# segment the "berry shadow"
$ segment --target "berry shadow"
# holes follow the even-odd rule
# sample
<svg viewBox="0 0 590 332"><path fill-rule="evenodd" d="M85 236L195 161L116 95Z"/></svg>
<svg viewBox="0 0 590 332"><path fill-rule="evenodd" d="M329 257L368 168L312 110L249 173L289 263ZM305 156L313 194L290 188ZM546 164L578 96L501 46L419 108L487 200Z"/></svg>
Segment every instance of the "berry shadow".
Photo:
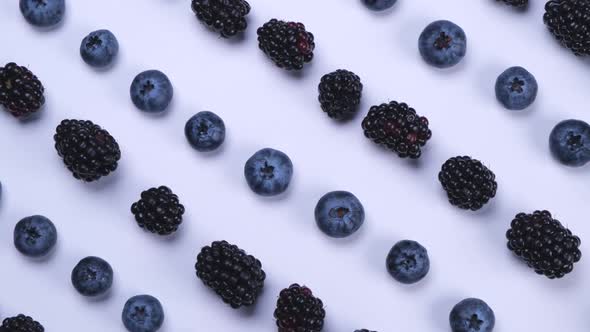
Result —
<svg viewBox="0 0 590 332"><path fill-rule="evenodd" d="M82 184L87 189L92 192L100 192L105 190L116 185L121 182L121 173L124 172L118 164L117 169L113 172L106 176L101 177L100 179L92 182L84 182L80 180L74 179ZM70 177L73 178L70 172Z"/></svg>

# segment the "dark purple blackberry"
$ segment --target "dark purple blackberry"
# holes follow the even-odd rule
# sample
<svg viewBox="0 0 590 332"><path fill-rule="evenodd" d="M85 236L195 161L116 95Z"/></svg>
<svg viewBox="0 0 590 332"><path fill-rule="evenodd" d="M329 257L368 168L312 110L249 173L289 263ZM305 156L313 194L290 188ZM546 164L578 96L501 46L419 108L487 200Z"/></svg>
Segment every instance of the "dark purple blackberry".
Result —
<svg viewBox="0 0 590 332"><path fill-rule="evenodd" d="M361 329L359 330L354 331L357 332L375 332L377 331L373 331L366 329Z"/></svg>
<svg viewBox="0 0 590 332"><path fill-rule="evenodd" d="M371 107L367 115L362 122L362 126L365 136L374 142L392 151L397 153L400 158L408 158L416 159L421 156L421 149L431 137L432 135L427 118L419 116L414 109L404 103L392 102Z"/></svg>
<svg viewBox="0 0 590 332"><path fill-rule="evenodd" d="M363 86L358 76L352 72L345 70L337 70L337 71L324 75L318 87L319 93L319 100L322 110L327 113L330 118L341 120L352 118L358 110L362 93Z"/></svg>
<svg viewBox="0 0 590 332"><path fill-rule="evenodd" d="M250 6L248 2L244 0L192 0L192 9L198 19L210 28L220 33L223 38L228 38L246 30L247 26L246 16L250 11Z"/></svg>
<svg viewBox="0 0 590 332"><path fill-rule="evenodd" d="M506 236L508 240L508 248L515 254L526 262L528 266L534 269L537 274L544 275L550 279L561 278L572 271L575 263L581 259L581 252L579 249L581 242L580 238L574 235L557 220L552 218L551 213L547 211L536 211L532 214L519 213L511 223L511 228L507 231Z"/></svg>
<svg viewBox="0 0 590 332"><path fill-rule="evenodd" d="M205 285L213 290L220 296L223 301L235 309L245 306L253 305L263 288L266 275L262 268L261 262L253 256L248 254L243 250L225 241L216 241L209 246L205 246L198 255L195 267L197 276Z"/></svg>
<svg viewBox="0 0 590 332"><path fill-rule="evenodd" d="M314 297L312 292L309 288L296 284L292 284L289 288L283 289L280 293L274 315L279 332L317 332L322 330L324 324L325 312L322 301L318 298Z"/></svg>
<svg viewBox="0 0 590 332"><path fill-rule="evenodd" d="M44 88L42 84L34 74L24 66L19 66L14 63L7 63L4 67L0 67L0 104L4 106L14 117L21 118L27 117L41 109L45 101L44 94Z"/></svg>
<svg viewBox="0 0 590 332"><path fill-rule="evenodd" d="M310 62L313 57L313 51L315 47L313 34L305 30L305 26L301 23L295 22L287 22L275 19L272 19L257 30L259 47L278 67L288 70L301 70L304 64Z"/></svg>
<svg viewBox="0 0 590 332"><path fill-rule="evenodd" d="M116 170L121 154L118 143L107 131L90 121L76 120L71 120L65 119L58 125L54 136L55 146L59 156L63 158L63 162L72 173L75 178L83 181L90 182L97 180L103 176L105 176Z"/></svg>
<svg viewBox="0 0 590 332"><path fill-rule="evenodd" d="M515 7L522 8L527 6L528 4L528 0L498 0L496 1L501 1L506 4Z"/></svg>
<svg viewBox="0 0 590 332"><path fill-rule="evenodd" d="M462 209L476 211L482 208L491 198L495 197L497 189L497 184L494 173L491 171L479 161L466 156L452 157L444 163L438 176L443 188L446 192L450 203Z"/></svg>
<svg viewBox="0 0 590 332"><path fill-rule="evenodd" d="M44 332L44 327L39 323L34 320L31 317L20 314L17 316L5 319L0 327L0 332Z"/></svg>
<svg viewBox="0 0 590 332"><path fill-rule="evenodd" d="M173 193L167 186L161 186L157 188L151 188L141 193L141 198L131 206L131 211L134 215L137 223L140 227L152 233L163 235L167 235L176 232L182 221L182 216L186 209L179 202L178 196Z"/></svg>
<svg viewBox="0 0 590 332"><path fill-rule="evenodd" d="M562 45L569 49L575 54L579 56L590 55L590 1L586 0L551 0L546 3L545 8L546 12L543 19L549 30Z"/></svg>

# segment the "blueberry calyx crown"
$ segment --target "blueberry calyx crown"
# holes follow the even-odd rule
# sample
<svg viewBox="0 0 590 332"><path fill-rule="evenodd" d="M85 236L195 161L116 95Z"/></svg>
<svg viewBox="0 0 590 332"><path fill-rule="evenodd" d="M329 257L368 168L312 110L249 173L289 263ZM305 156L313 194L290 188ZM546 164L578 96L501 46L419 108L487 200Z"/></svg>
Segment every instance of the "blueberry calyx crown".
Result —
<svg viewBox="0 0 590 332"><path fill-rule="evenodd" d="M447 34L443 31L439 33L439 35L434 42L434 47L439 50L447 49L450 48L452 41L452 37Z"/></svg>

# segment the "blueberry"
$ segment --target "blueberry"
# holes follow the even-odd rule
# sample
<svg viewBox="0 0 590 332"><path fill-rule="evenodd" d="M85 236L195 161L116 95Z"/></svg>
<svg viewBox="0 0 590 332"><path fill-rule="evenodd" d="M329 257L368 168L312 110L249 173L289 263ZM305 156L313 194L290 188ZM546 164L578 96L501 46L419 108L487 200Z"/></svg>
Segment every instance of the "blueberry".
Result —
<svg viewBox="0 0 590 332"><path fill-rule="evenodd" d="M555 126L550 135L549 144L552 155L563 164L568 166L577 167L583 166L590 161L590 125L583 121L579 120L565 120Z"/></svg>
<svg viewBox="0 0 590 332"><path fill-rule="evenodd" d="M468 298L455 305L450 314L450 324L453 332L490 332L493 330L495 323L495 315L491 308L482 300L474 298Z"/></svg>
<svg viewBox="0 0 590 332"><path fill-rule="evenodd" d="M265 196L273 196L283 193L288 187L293 174L293 165L289 157L283 152L269 148L265 148L257 152L249 158L244 167L244 172L246 180L251 190L260 195Z"/></svg>
<svg viewBox="0 0 590 332"><path fill-rule="evenodd" d="M65 13L65 0L20 0L19 3L20 10L24 18L32 25L40 27L49 27L55 25L61 21Z"/></svg>
<svg viewBox="0 0 590 332"><path fill-rule="evenodd" d="M520 67L511 67L504 71L497 79L495 86L496 99L505 106L504 107L510 110L522 110L529 106L535 101L538 90L538 85L534 76L524 68Z"/></svg>
<svg viewBox="0 0 590 332"><path fill-rule="evenodd" d="M113 33L105 29L92 32L83 39L80 46L80 54L83 60L89 65L93 67L105 67L111 64L118 54L119 49L119 45L117 40Z"/></svg>
<svg viewBox="0 0 590 332"><path fill-rule="evenodd" d="M390 8L398 1L396 0L362 0L363 4L367 7L372 10L379 11L385 10Z"/></svg>
<svg viewBox="0 0 590 332"><path fill-rule="evenodd" d="M111 288L113 281L113 270L108 262L98 257L89 256L83 259L75 266L71 274L71 280L74 287L79 293L85 296L96 296L104 294Z"/></svg>
<svg viewBox="0 0 590 332"><path fill-rule="evenodd" d="M466 53L467 42L465 33L461 27L449 21L443 20L432 22L427 26L421 34L419 38L419 50L422 57L427 63L438 68L446 68L451 67L457 64L462 60Z"/></svg>
<svg viewBox="0 0 590 332"><path fill-rule="evenodd" d="M214 113L208 111L204 111L196 114L188 120L185 126L185 136L193 148L201 152L213 151L223 144L225 137L225 125L222 119Z"/></svg>
<svg viewBox="0 0 590 332"><path fill-rule="evenodd" d="M154 332L160 329L164 320L164 312L161 303L155 297L148 295L138 295L129 299L125 305L122 314L123 323L127 330L131 332Z"/></svg>
<svg viewBox="0 0 590 332"><path fill-rule="evenodd" d="M46 217L38 215L28 217L24 218L17 223L14 230L14 244L17 250L26 256L33 257L40 257L48 254L55 245L57 241L57 230L53 223Z"/></svg>
<svg viewBox="0 0 590 332"><path fill-rule="evenodd" d="M363 224L365 216L364 208L360 201L352 193L345 191L334 191L326 194L319 200L315 208L315 217L316 223L322 232L331 237L340 238L346 237L356 232Z"/></svg>
<svg viewBox="0 0 590 332"><path fill-rule="evenodd" d="M424 278L429 271L430 263L427 251L424 247L417 242L408 240L403 240L394 245L388 254L386 261L386 266L388 271L393 278L398 281L405 284L412 284L417 282Z"/></svg>
<svg viewBox="0 0 590 332"><path fill-rule="evenodd" d="M141 73L136 76L131 84L130 91L131 99L137 108L143 111L154 113L158 113L163 111L167 108L173 97L173 87L167 76L163 73L157 70L149 70Z"/></svg>

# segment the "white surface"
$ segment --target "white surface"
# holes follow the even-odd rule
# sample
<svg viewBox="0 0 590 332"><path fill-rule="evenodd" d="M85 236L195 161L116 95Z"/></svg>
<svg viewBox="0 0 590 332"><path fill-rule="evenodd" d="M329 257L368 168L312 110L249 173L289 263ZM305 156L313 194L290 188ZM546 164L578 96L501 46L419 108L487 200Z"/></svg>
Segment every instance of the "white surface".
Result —
<svg viewBox="0 0 590 332"><path fill-rule="evenodd" d="M487 300L497 315L497 332L526 331L587 331L589 263L585 256L565 280L552 281L536 275L506 250L504 233L516 212L548 209L582 238L584 252L590 240L588 168L568 169L551 160L546 141L551 128L560 120L573 117L588 120L587 99L590 66L558 46L542 25L543 1L533 1L530 10L522 15L491 0L399 1L394 10L381 14L370 13L357 0L253 0L246 40L239 42L224 41L203 27L192 14L188 0L138 0L68 1L66 22L54 31L39 31L26 24L15 1L0 1L0 63L15 61L30 68L45 84L47 103L41 119L23 124L0 112L0 180L3 185L0 214L0 315L4 317L24 312L40 320L49 331L123 331L119 314L127 298L138 293L150 293L164 302L166 318L162 332L193 331L275 331L272 315L279 290L294 282L306 284L327 304L326 332L345 332L364 327L382 332L393 331L419 332L448 330L448 312L461 298L473 296ZM364 139L360 126L361 116L344 126L333 123L319 109L316 89L321 75L341 67L359 74L365 86L362 109L363 116L371 105L392 100L405 101L429 118L434 135L419 164L401 160ZM193 265L200 247L219 239L229 240L260 259L268 276L264 292L254 310L232 311L195 277ZM90 119L109 130L121 145L123 156L116 174L90 185L75 181L55 153L52 138L56 125L64 118ZM499 193L488 209L479 213L463 212L449 205L436 178L439 168L448 157L468 153L489 165L499 179ZM316 35L316 57L299 78L276 68L257 48L256 28L272 17L302 21ZM176 238L164 240L138 229L128 208L144 189L163 184L170 186L187 207L183 225ZM290 191L279 199L263 199L250 192L243 178L243 163L257 149L268 146L286 151L294 162L295 174ZM316 228L312 210L322 194L338 188L355 192L364 205L368 216L361 232L349 239L333 241ZM458 67L444 72L426 66L417 52L417 38L423 28L435 19L449 19L461 25L468 35L468 55ZM40 263L23 258L12 246L12 229L20 218L34 214L48 215L58 227L59 248L49 260ZM166 72L174 84L175 94L171 109L164 117L148 117L133 107L127 90L135 74L152 67ZM541 90L534 108L522 113L505 112L495 100L493 86L497 75L511 65L522 65L536 75ZM416 239L428 248L432 265L428 278L413 286L400 285L388 276L383 263L388 250L398 239ZM100 256L111 262L116 274L114 292L106 301L90 301L76 294L69 280L72 267L87 254ZM192 150L182 134L185 121L200 110L212 110L224 118L228 131L226 144L220 153L204 155ZM105 27L115 32L122 48L117 66L106 72L93 71L78 57L79 42L90 31Z"/></svg>

